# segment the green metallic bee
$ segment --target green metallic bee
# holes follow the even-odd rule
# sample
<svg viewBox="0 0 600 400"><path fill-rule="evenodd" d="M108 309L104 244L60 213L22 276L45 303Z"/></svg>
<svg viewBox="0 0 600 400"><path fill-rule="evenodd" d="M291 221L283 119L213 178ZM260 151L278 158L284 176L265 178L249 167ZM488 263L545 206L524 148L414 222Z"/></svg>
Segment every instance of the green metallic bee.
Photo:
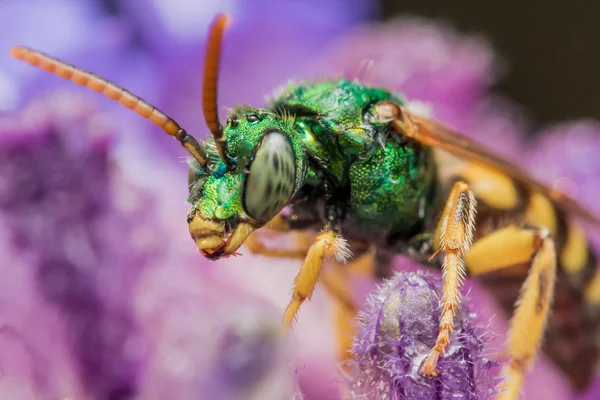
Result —
<svg viewBox="0 0 600 400"><path fill-rule="evenodd" d="M21 47L12 48L12 56L102 93L139 113L179 140L191 156L189 181L191 210L188 219L191 236L204 256L214 261L234 254L244 242L255 252L269 256L299 256L305 258L282 322L286 328L291 325L302 303L310 297L318 280L344 304L346 323L340 324L340 340L348 336L348 321L357 315L342 268L333 268L331 274L320 274L324 256L334 256L342 264L354 253L366 254L360 268L377 259L370 272L384 278L389 275L391 255L404 254L442 269L444 276L444 295L441 301L439 336L421 366L423 376L437 376L437 359L444 356L453 328L453 317L460 304L460 285L465 274L488 277L488 288L502 291L496 296L509 312L517 299L508 345L503 399L516 399L546 329L551 302L555 289L561 299L561 309L550 321L546 352L571 378L576 387L583 388L589 383L598 359L598 343L592 339L598 329L600 297L600 276L584 236L573 218L578 216L597 223L594 217L563 194L548 189L512 165L465 138L432 121L409 112L399 94L344 79L288 86L266 109L247 107L235 109L222 127L217 114L217 82L221 41L227 18L219 14L210 30L205 70L203 108L212 137L199 143L173 120L148 103L111 82L33 50ZM253 232L267 225L278 231L319 232L311 245L297 250L267 249ZM520 291L502 287L502 283L525 280ZM577 348L571 341L579 337ZM572 316L566 325L564 315Z"/></svg>

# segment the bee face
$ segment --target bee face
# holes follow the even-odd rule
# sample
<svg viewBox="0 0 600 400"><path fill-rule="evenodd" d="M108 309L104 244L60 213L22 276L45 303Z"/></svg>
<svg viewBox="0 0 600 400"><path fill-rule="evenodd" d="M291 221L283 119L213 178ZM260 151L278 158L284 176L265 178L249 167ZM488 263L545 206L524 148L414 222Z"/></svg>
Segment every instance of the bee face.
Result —
<svg viewBox="0 0 600 400"><path fill-rule="evenodd" d="M243 112L234 111L225 128L225 135L229 152L236 165L230 169L218 158L215 151L208 150L212 157L205 170L200 168L191 173L190 190L190 201L195 205L189 219L190 232L197 245L204 255L210 258L218 258L233 254L252 231L264 225L275 216L287 205L295 190L298 164L290 135L276 115L255 109L248 109Z"/></svg>

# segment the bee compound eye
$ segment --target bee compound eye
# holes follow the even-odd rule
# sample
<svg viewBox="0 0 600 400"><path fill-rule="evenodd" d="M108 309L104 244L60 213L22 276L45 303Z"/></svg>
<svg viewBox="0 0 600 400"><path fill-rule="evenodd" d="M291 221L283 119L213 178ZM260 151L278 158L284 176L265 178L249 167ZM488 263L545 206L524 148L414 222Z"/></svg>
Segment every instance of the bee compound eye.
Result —
<svg viewBox="0 0 600 400"><path fill-rule="evenodd" d="M296 173L294 152L288 136L279 131L274 130L265 133L261 141L249 168L249 172L246 178L243 199L245 211L252 217L260 221L268 221L280 212L287 204L293 193Z"/></svg>

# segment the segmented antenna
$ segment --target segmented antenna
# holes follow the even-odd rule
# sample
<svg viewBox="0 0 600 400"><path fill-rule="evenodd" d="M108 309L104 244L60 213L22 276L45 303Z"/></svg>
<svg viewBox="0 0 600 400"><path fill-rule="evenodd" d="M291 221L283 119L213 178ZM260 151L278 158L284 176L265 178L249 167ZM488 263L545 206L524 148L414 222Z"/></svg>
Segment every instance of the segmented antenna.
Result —
<svg viewBox="0 0 600 400"><path fill-rule="evenodd" d="M220 61L223 32L229 21L229 17L225 14L218 14L213 21L208 34L203 83L203 110L206 123L214 137L217 150L222 160L231 168L234 164L228 152L226 138L224 134L223 127L219 121L217 105L217 92L219 68Z"/></svg>
<svg viewBox="0 0 600 400"><path fill-rule="evenodd" d="M133 110L143 117L149 120L164 130L168 135L173 136L180 141L182 145L202 166L206 166L207 160L206 154L194 137L190 135L175 121L146 101L117 85L97 75L76 67L40 52L29 48L16 46L10 50L10 54L15 58L26 62L33 66L38 67L59 77L87 87L108 97Z"/></svg>

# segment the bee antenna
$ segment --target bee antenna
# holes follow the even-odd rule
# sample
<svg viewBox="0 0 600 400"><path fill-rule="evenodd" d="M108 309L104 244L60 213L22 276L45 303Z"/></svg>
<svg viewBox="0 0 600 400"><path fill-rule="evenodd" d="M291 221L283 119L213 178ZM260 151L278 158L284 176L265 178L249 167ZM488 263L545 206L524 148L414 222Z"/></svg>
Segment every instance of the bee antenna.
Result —
<svg viewBox="0 0 600 400"><path fill-rule="evenodd" d="M205 152L195 138L187 133L177 122L155 107L138 96L107 80L97 75L76 67L38 51L29 48L16 46L11 48L10 53L14 58L27 62L31 65L42 69L59 77L89 88L104 95L109 98L118 102L128 108L133 110L143 117L161 128L169 135L175 137L190 154L204 167L207 163L207 158Z"/></svg>
<svg viewBox="0 0 600 400"><path fill-rule="evenodd" d="M215 144L221 159L229 168L233 168L233 161L228 152L226 139L223 128L219 121L217 105L217 93L219 66L220 62L223 32L229 21L229 17L225 14L221 13L215 17L209 29L207 44L203 82L203 110L206 123L210 130L215 140Z"/></svg>

